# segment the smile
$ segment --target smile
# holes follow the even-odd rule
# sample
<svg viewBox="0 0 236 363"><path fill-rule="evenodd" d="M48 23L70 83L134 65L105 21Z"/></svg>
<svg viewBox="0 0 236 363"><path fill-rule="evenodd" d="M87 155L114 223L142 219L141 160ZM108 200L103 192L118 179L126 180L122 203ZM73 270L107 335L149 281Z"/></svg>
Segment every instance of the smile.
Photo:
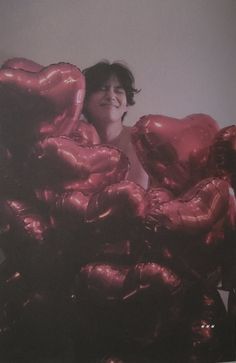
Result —
<svg viewBox="0 0 236 363"><path fill-rule="evenodd" d="M106 107L113 107L118 108L119 106L115 104L111 103L105 103L107 104L102 104L99 106Z"/></svg>

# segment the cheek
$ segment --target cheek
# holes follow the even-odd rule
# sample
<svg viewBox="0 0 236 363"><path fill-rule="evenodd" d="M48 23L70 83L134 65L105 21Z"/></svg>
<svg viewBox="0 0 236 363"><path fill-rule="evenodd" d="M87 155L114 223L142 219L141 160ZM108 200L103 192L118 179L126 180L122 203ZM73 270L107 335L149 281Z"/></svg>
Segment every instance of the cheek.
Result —
<svg viewBox="0 0 236 363"><path fill-rule="evenodd" d="M124 106L124 111L127 112L128 111L128 107L126 103Z"/></svg>
<svg viewBox="0 0 236 363"><path fill-rule="evenodd" d="M124 112L127 112L128 111L128 107L126 97L123 101L122 99L122 104Z"/></svg>

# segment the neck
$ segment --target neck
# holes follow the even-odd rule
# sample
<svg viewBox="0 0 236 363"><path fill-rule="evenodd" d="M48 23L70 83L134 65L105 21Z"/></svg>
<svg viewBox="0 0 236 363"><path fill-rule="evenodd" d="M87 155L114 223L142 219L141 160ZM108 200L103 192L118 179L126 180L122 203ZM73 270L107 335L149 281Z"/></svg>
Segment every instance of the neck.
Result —
<svg viewBox="0 0 236 363"><path fill-rule="evenodd" d="M102 142L105 143L110 143L117 138L120 134L123 128L123 126L122 121L116 121L116 122L105 125L102 125L102 127L99 127L99 125L95 125L95 126L100 137Z"/></svg>

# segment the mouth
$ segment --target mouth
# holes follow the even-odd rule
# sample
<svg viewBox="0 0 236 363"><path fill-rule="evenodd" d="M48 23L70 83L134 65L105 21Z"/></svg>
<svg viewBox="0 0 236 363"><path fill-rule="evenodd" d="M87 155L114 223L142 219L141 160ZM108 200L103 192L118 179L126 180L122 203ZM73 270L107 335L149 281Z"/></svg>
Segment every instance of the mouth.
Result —
<svg viewBox="0 0 236 363"><path fill-rule="evenodd" d="M111 107L118 108L119 106L115 104L111 103L104 103L99 105L102 107Z"/></svg>

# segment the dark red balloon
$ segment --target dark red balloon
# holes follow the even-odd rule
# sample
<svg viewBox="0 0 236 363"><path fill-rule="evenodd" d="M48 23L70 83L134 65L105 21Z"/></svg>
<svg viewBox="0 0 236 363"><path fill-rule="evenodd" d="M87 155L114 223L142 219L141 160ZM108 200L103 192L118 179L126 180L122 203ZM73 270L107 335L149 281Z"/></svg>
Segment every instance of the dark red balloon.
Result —
<svg viewBox="0 0 236 363"><path fill-rule="evenodd" d="M236 126L232 125L224 128L219 131L216 136L211 146L209 159L213 165L216 169L216 174L223 176L227 176L234 190L236 196Z"/></svg>
<svg viewBox="0 0 236 363"><path fill-rule="evenodd" d="M49 225L41 215L30 206L27 202L18 200L6 200L2 201L0 211L1 216L1 220L4 220L9 226L9 230L19 235L19 237L26 239L32 239L40 245L45 243L46 237L49 229Z"/></svg>
<svg viewBox="0 0 236 363"><path fill-rule="evenodd" d="M100 138L94 126L91 124L82 120L79 120L77 126L72 132L69 136L75 141L79 144L83 146L89 146L94 145L101 144Z"/></svg>
<svg viewBox="0 0 236 363"><path fill-rule="evenodd" d="M89 202L87 213L87 221L90 222L96 222L96 221L109 219L109 217L123 218L134 219L138 218L142 219L146 214L148 206L148 199L145 192L143 188L133 182L129 181L122 181L122 182L108 186L105 189L98 193L93 195Z"/></svg>
<svg viewBox="0 0 236 363"><path fill-rule="evenodd" d="M92 294L94 298L108 300L124 300L132 298L142 292L150 290L159 298L162 294L166 293L171 295L183 288L183 282L181 278L169 268L158 263L152 262L140 263L132 267L102 263L93 263L87 265L81 269L81 281L83 284L83 288L87 290L87 293Z"/></svg>
<svg viewBox="0 0 236 363"><path fill-rule="evenodd" d="M129 165L128 159L120 150L105 145L81 146L71 139L63 137L45 139L37 145L36 151L32 156L31 164L35 171L38 180L45 185L55 185L60 192L67 191L80 191L86 193L90 193L99 190L108 185L124 179L127 173Z"/></svg>
<svg viewBox="0 0 236 363"><path fill-rule="evenodd" d="M236 133L235 126L219 130L217 124L210 116L198 114L179 119L158 115L143 116L133 128L133 141L139 157L151 180L151 187L147 192L135 183L125 180L129 166L129 160L120 150L100 143L99 137L93 125L79 119L83 104L85 89L84 77L77 67L66 63L59 63L45 67L24 58L13 58L4 63L0 71L0 124L1 128L0 191L2 198L0 210L2 261L0 265L2 274L1 283L0 345L3 332L17 327L16 341L22 332L28 339L23 345L27 351L32 338L33 344L43 341L48 329L51 333L45 344L60 341L61 314L67 323L69 310L64 310L64 299L73 287L76 296L79 320L75 323L79 332L79 353L96 346L97 352L93 354L94 361L106 356L107 362L120 356L122 361L143 362L168 360L189 362L223 360L226 349L220 329L228 336L225 312L216 291L222 272L231 252L235 251L234 236L235 211L229 192L230 182L235 190ZM86 361L87 354L78 356L78 361ZM83 346L83 337L93 344ZM235 275L230 277L230 286L234 286ZM235 306L231 303L230 310L233 316ZM233 234L225 233L228 226ZM58 339L50 339L59 332ZM75 285L73 281L79 270Z"/></svg>
<svg viewBox="0 0 236 363"><path fill-rule="evenodd" d="M152 199L151 206L147 213L146 220L147 227L158 231L158 228L164 228L168 231L185 233L192 235L197 233L210 231L213 225L226 216L229 208L229 183L219 178L208 178L201 181L180 197L161 204Z"/></svg>
<svg viewBox="0 0 236 363"><path fill-rule="evenodd" d="M2 68L0 71L0 83L1 87L0 96L0 122L4 125L5 133L14 131L14 126L17 130L23 127L26 134L29 133L28 128L33 130L33 136L38 138L53 134L57 135L68 135L75 127L82 110L85 91L85 85L84 76L76 66L66 63L60 63L36 70L33 65L34 72L27 71L32 65L31 63L23 62L23 69L18 69L18 62L11 61L10 66L17 64L15 68ZM16 134L15 137L21 137ZM16 125L20 122L20 126Z"/></svg>
<svg viewBox="0 0 236 363"><path fill-rule="evenodd" d="M45 67L31 60L25 58L17 57L15 58L11 58L7 60L2 64L1 68L3 69L5 68L20 69L31 72L38 72Z"/></svg>
<svg viewBox="0 0 236 363"><path fill-rule="evenodd" d="M51 220L53 220L54 227L58 228L59 227L64 229L67 231L74 231L79 230L81 225L85 220L89 198L91 198L78 191L73 192L67 192L57 196L57 198L51 204Z"/></svg>
<svg viewBox="0 0 236 363"><path fill-rule="evenodd" d="M183 119L177 119L160 115L153 115L143 116L136 124L133 129L133 140L138 156L144 167L150 176L152 184L164 187L178 194L183 191L207 174L206 168L208 157L208 150L211 143L218 130L217 122L209 116L202 114L189 115Z"/></svg>

